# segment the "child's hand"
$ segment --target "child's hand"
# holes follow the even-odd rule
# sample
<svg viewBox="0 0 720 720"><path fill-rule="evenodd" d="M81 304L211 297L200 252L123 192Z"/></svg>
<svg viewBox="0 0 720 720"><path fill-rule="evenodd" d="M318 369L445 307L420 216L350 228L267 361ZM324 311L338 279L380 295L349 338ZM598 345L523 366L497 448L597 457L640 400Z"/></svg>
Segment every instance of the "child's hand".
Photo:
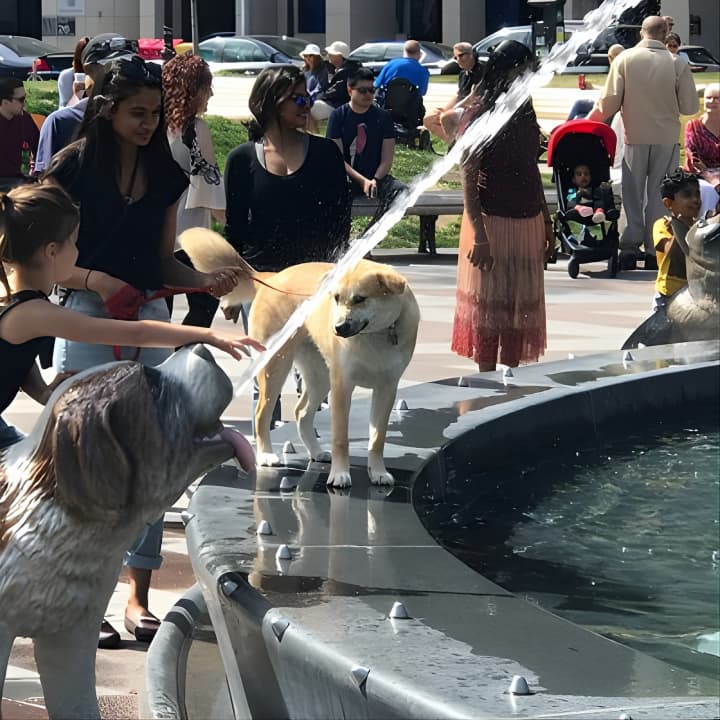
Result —
<svg viewBox="0 0 720 720"><path fill-rule="evenodd" d="M237 360L241 360L244 355L250 358L251 354L248 348L252 348L260 352L266 349L264 345L254 339L247 337L242 337L238 338L237 336L218 332L213 332L206 342L211 345L227 353Z"/></svg>
<svg viewBox="0 0 720 720"><path fill-rule="evenodd" d="M488 241L483 241L481 242L475 242L466 256L473 266L477 267L482 271L490 272L494 266L494 259L490 254L490 247Z"/></svg>
<svg viewBox="0 0 720 720"><path fill-rule="evenodd" d="M72 372L63 372L61 373L57 373L55 377L47 386L43 403L41 404L46 404L52 394L57 387L63 382L70 377L76 373Z"/></svg>

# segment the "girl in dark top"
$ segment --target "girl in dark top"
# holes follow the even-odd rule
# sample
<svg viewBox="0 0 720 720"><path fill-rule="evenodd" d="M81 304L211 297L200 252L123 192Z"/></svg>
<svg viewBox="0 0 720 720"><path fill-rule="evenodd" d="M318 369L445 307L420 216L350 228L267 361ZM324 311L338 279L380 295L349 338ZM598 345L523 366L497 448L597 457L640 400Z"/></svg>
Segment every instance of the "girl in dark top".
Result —
<svg viewBox="0 0 720 720"><path fill-rule="evenodd" d="M278 271L292 265L312 261L335 261L346 247L349 236L351 199L340 149L330 140L305 133L311 103L302 71L294 65L262 70L255 82L249 98L249 107L254 117L249 126L250 141L235 148L228 157L225 172L227 207L226 237L242 256L259 271Z"/></svg>
<svg viewBox="0 0 720 720"><path fill-rule="evenodd" d="M134 322L88 317L49 302L47 296L54 284L64 282L74 271L78 252L76 244L80 217L78 209L64 190L55 184L42 184L16 188L0 198L0 319L0 413L7 409L21 388L41 404L46 404L53 388L69 374L59 374L50 386L44 382L35 360L52 344L53 336L94 343L116 343L172 347L197 342L209 343L240 360L245 347L263 348L249 338L237 338L218 331L148 321ZM24 437L18 431L4 423L0 418L0 450ZM12 270L8 279L3 264Z"/></svg>
<svg viewBox="0 0 720 720"><path fill-rule="evenodd" d="M461 223L456 307L451 348L459 355L473 358L480 372L495 370L499 351L501 363L515 368L521 361L536 361L546 348L546 331L543 270L545 249L553 244L552 228L545 203L537 162L541 133L529 99L489 143L466 155L462 164L465 210ZM514 41L504 41L491 54L473 106L469 107L463 125L492 109L501 93L505 92L516 78L534 65L535 59L525 46Z"/></svg>
<svg viewBox="0 0 720 720"><path fill-rule="evenodd" d="M208 275L181 264L174 256L177 203L189 181L171 155L164 127L160 67L137 58L114 60L93 90L77 140L54 157L45 177L63 186L80 206L77 267L64 283L71 291L65 306L92 317L127 317L122 299L128 297L134 302L165 286L206 289L220 297L236 285L241 270L229 267ZM125 617L125 626L138 640L151 641L160 622L146 608L151 572L161 565L162 520L150 527L125 559L130 579L130 596ZM126 347L122 348L62 340L55 343L54 364L58 371L77 371L118 359L138 359L146 365L157 365L169 356L170 349ZM155 299L143 304L134 318L169 321L168 307L164 299ZM118 643L117 632L103 641L107 647Z"/></svg>

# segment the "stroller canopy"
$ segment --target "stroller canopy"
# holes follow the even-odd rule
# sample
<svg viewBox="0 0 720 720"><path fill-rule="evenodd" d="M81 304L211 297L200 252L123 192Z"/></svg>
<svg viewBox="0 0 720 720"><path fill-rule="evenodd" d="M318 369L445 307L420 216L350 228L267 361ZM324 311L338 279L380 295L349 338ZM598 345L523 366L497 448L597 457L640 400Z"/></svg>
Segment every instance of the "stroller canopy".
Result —
<svg viewBox="0 0 720 720"><path fill-rule="evenodd" d="M572 176L572 169L580 163L587 164L591 170L594 184L608 180L610 168L614 161L616 138L614 131L604 123L585 120L570 120L554 128L549 138L547 154L547 164L554 168L556 177L561 178L563 186L566 186Z"/></svg>

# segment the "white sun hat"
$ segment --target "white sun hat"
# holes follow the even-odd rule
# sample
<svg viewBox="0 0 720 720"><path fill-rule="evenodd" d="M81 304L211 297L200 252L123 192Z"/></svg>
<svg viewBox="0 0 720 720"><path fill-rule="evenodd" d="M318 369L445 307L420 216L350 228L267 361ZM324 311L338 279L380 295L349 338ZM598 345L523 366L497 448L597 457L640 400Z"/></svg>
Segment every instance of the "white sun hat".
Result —
<svg viewBox="0 0 720 720"><path fill-rule="evenodd" d="M298 54L302 57L312 55L322 56L320 48L317 44L310 43Z"/></svg>
<svg viewBox="0 0 720 720"><path fill-rule="evenodd" d="M347 43L340 41L335 41L325 48L325 49L328 54L339 55L344 56L342 57L347 58L350 53L350 49Z"/></svg>

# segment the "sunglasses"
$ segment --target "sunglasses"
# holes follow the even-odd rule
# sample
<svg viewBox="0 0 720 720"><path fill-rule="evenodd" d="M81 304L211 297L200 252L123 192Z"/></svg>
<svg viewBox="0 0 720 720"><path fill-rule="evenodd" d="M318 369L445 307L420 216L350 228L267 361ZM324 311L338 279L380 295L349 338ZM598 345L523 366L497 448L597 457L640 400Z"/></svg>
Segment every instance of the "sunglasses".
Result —
<svg viewBox="0 0 720 720"><path fill-rule="evenodd" d="M296 93L291 95L287 98L292 100L292 101L297 107L301 107L305 106L312 107L313 103L312 97L308 94L300 94Z"/></svg>
<svg viewBox="0 0 720 720"><path fill-rule="evenodd" d="M368 87L365 86L361 87L356 87L352 88L352 90L362 95L375 93L374 92L374 88L372 87Z"/></svg>

